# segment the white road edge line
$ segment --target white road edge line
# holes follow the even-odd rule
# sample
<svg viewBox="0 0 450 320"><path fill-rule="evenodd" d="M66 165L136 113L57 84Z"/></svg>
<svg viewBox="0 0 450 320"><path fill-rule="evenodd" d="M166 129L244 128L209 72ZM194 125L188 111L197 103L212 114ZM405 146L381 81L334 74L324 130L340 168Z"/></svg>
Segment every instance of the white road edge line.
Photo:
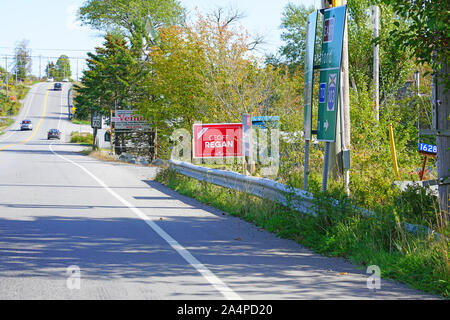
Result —
<svg viewBox="0 0 450 320"><path fill-rule="evenodd" d="M78 167L86 173L107 191L124 205L130 209L134 213L143 220L162 238L174 249L192 266L211 284L228 299L233 300L241 300L242 298L229 287L198 260L186 249L168 234L146 215L140 210L123 198L83 166L67 158L56 153L50 144L49 147L52 153L64 160Z"/></svg>
<svg viewBox="0 0 450 320"><path fill-rule="evenodd" d="M55 155L68 162L78 167L86 173L107 191L124 205L127 207L140 218L146 222L150 227L174 249L192 266L215 288L226 298L230 300L241 300L243 299L197 259L186 249L160 227L140 210L126 200L109 187L101 180L83 166L55 152L52 148L53 144L52 142L49 146L50 151Z"/></svg>

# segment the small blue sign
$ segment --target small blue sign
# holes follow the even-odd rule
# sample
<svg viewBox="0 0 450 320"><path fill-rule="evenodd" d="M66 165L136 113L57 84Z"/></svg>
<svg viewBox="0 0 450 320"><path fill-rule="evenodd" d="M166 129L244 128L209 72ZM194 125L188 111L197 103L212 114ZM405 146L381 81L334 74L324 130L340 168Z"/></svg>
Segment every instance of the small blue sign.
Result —
<svg viewBox="0 0 450 320"><path fill-rule="evenodd" d="M437 154L437 146L432 145L423 143L419 143L418 147L418 151L420 152L424 152L433 154Z"/></svg>
<svg viewBox="0 0 450 320"><path fill-rule="evenodd" d="M274 128L278 128L279 124L279 116L256 116L252 117L252 126L260 127L262 129L266 129L266 124L267 126L270 122L270 127Z"/></svg>
<svg viewBox="0 0 450 320"><path fill-rule="evenodd" d="M326 89L327 83L320 83L319 90L319 103L325 103L326 95Z"/></svg>

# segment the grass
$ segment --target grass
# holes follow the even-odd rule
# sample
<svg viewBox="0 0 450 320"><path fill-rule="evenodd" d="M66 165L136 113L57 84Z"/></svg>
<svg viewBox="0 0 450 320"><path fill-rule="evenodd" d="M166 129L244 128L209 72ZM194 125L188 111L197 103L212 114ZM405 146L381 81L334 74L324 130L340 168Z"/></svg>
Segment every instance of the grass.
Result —
<svg viewBox="0 0 450 320"><path fill-rule="evenodd" d="M91 133L84 133L86 132L81 133L77 131L73 131L71 134L71 138L70 141L71 143L75 143L87 145L92 145L93 143L93 134Z"/></svg>
<svg viewBox="0 0 450 320"><path fill-rule="evenodd" d="M6 90L0 90L0 117L13 117L17 115L21 107L21 103L20 100L24 99L24 98L30 89L30 87L26 85L21 84L17 85L11 83L9 86L8 96L6 96ZM12 101L9 97L16 96L16 100Z"/></svg>
<svg viewBox="0 0 450 320"><path fill-rule="evenodd" d="M181 194L194 198L204 203L220 209L232 215L237 216L281 237L293 240L323 255L345 258L362 268L372 265L379 265L383 277L399 281L415 288L447 298L450 290L450 273L448 247L448 241L443 238L439 239L421 234L412 235L405 231L402 224L403 220L395 206L378 207L373 217L365 217L351 209L349 198L340 198L340 208L332 208L329 195L316 194L317 217L304 215L276 203L265 200L240 192L224 188L180 175L171 170L164 170L155 179Z"/></svg>
<svg viewBox="0 0 450 320"><path fill-rule="evenodd" d="M8 127L15 122L14 121L14 120L10 118L3 118L5 119L0 118L0 135L2 135L4 133L3 130Z"/></svg>
<svg viewBox="0 0 450 320"><path fill-rule="evenodd" d="M110 150L108 149L104 149L92 150L92 148L88 148L86 149L81 151L82 154L94 157L95 158L103 161L107 161L120 162L116 157L110 154Z"/></svg>
<svg viewBox="0 0 450 320"><path fill-rule="evenodd" d="M82 120L74 118L71 120L73 124L84 125L91 125L91 121L89 120Z"/></svg>

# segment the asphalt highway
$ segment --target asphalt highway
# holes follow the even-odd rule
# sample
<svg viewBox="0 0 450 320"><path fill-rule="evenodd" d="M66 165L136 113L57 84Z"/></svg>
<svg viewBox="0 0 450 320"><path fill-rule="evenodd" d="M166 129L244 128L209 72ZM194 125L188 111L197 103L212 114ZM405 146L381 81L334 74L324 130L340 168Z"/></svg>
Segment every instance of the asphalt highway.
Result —
<svg viewBox="0 0 450 320"><path fill-rule="evenodd" d="M290 240L281 239L244 221L180 195L153 181L157 168L100 161L81 154L82 146L68 143L70 133L78 129L67 120L67 94L70 84L64 82L62 91L53 91L52 83L38 83L33 86L24 101L22 109L15 123L0 138L0 299L193 299L197 300L216 299L425 299L434 297L409 288L405 285L382 279L378 290L369 289L367 285L370 274L342 259L323 257ZM62 140L47 140L47 130L58 127L63 133ZM32 120L34 127L33 131L19 131L19 123L23 118Z"/></svg>

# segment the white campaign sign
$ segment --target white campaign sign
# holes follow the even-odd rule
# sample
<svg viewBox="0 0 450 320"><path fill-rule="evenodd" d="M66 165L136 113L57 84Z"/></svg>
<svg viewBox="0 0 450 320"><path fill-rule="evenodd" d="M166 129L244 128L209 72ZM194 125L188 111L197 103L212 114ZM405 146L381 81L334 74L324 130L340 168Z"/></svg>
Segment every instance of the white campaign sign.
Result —
<svg viewBox="0 0 450 320"><path fill-rule="evenodd" d="M139 115L135 113L135 110L115 110L115 117L112 118L112 120L115 124L115 130L127 130L138 129L136 130L150 129L150 125L146 121L144 117Z"/></svg>

